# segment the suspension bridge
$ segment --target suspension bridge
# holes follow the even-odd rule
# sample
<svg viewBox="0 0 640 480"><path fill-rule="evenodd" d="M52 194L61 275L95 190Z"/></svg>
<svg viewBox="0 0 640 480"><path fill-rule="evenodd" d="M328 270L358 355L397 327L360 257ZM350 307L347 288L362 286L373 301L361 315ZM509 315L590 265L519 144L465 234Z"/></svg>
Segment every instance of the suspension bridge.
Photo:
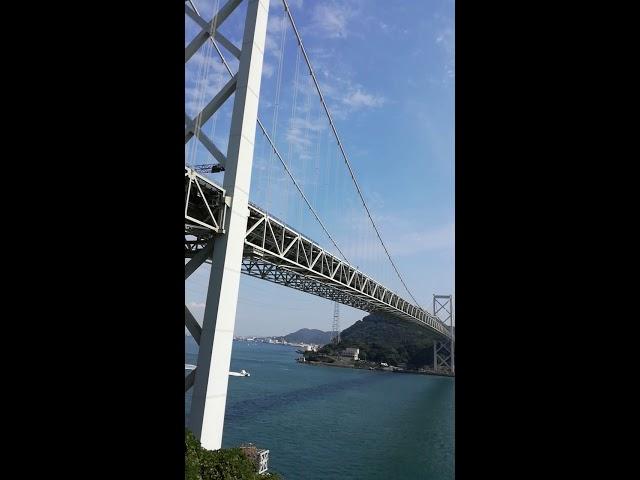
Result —
<svg viewBox="0 0 640 480"><path fill-rule="evenodd" d="M191 89L185 104L185 281L205 263L210 265L203 322L201 326L185 304L185 325L199 346L197 366L185 376L185 392L193 388L189 427L207 449L217 449L221 446L230 359L241 273L369 312L381 312L420 325L434 337L434 368L455 372L452 295L434 295L432 313L418 304L392 258L362 192L290 8L286 0L216 0L208 18L192 0L185 1L187 33L185 52L186 80ZM327 219L343 216L347 203L354 218L359 233L341 238L331 234ZM273 101L266 100L261 89L269 40L276 63ZM288 105L283 97L287 71L284 66L288 32L296 55L295 68L290 67L292 98ZM327 240L318 242L278 217L283 214L292 217L288 222L307 227ZM290 106L289 128L283 136L279 115ZM261 119L263 104L272 118L270 130ZM222 28L232 18L236 18L236 30ZM323 188L333 188L332 195L323 194ZM403 289L409 298L400 295L395 287ZM316 99L316 111L311 105L311 97ZM279 15L270 22L269 12ZM323 185L321 176L331 176ZM353 256L360 262L348 261ZM359 267L364 262L370 269Z"/></svg>

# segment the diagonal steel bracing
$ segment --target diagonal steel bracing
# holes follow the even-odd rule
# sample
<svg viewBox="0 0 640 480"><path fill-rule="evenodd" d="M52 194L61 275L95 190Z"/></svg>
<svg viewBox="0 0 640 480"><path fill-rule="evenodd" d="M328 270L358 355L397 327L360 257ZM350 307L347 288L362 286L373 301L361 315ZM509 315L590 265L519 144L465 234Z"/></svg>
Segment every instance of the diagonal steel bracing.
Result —
<svg viewBox="0 0 640 480"><path fill-rule="evenodd" d="M192 119L185 112L185 144L195 136L207 150L219 163L219 171L225 170L227 160L226 156L204 132L201 128L231 96L237 90L237 75L233 75L229 80L201 111ZM201 30L188 45L185 50L185 64L189 61L202 45L208 40L214 38L220 42L223 46L239 59L242 51L218 31L219 27L241 2L243 0L229 0L209 22L203 19L190 1L185 3L185 12L187 16L194 20Z"/></svg>
<svg viewBox="0 0 640 480"><path fill-rule="evenodd" d="M452 295L437 295L433 294L433 307L434 315L441 319L448 328L450 332L449 342L441 341L435 341L434 346L434 368L436 371L441 370L447 370L454 374L455 370L454 352L455 338L455 332L453 324L453 310Z"/></svg>
<svg viewBox="0 0 640 480"><path fill-rule="evenodd" d="M229 0L212 19L211 21L207 22L189 6L185 4L185 13L193 19L199 18L196 21L201 28L201 30L185 48L185 64L211 36L215 36L216 31L228 17L243 0Z"/></svg>
<svg viewBox="0 0 640 480"><path fill-rule="evenodd" d="M224 233L224 224L226 212L225 195L224 189L209 181L204 177L193 170L185 167L185 228L195 234L199 233L208 235L212 233Z"/></svg>

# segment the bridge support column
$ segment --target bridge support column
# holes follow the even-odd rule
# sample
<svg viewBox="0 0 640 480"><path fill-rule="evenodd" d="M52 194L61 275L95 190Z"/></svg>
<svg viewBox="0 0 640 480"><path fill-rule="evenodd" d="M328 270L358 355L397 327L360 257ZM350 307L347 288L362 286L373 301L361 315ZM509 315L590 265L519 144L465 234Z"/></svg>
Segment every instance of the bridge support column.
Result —
<svg viewBox="0 0 640 480"><path fill-rule="evenodd" d="M454 352L455 336L453 325L453 312L452 295L437 295L433 294L433 309L434 315L441 319L449 328L451 335L450 342L444 342L434 341L434 370L448 369L453 374L455 370Z"/></svg>
<svg viewBox="0 0 640 480"><path fill-rule="evenodd" d="M230 206L225 219L224 235L217 237L211 258L212 263L200 340L197 368L194 382L189 427L205 449L217 449L221 448L231 354L244 243L249 212L248 203L263 60L269 4L269 0L248 0L247 10L237 80L223 184Z"/></svg>
<svg viewBox="0 0 640 480"><path fill-rule="evenodd" d="M450 344L448 342L444 342L434 341L434 370L437 371L447 370L453 372L453 359L450 348Z"/></svg>

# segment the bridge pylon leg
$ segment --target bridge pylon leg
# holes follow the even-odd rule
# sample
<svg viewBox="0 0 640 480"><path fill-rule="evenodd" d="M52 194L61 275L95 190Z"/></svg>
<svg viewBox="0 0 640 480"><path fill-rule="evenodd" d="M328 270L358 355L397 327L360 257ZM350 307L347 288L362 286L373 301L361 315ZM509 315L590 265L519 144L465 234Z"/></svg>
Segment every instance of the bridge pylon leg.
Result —
<svg viewBox="0 0 640 480"><path fill-rule="evenodd" d="M441 319L449 328L451 335L450 341L446 342L434 341L434 370L447 370L454 374L455 372L454 348L455 342L455 331L453 325L453 312L452 295L437 295L433 294L433 309L434 315Z"/></svg>
<svg viewBox="0 0 640 480"><path fill-rule="evenodd" d="M261 79L269 4L269 0L246 0L248 4L236 83L233 109L227 154L224 167L224 187L229 208L225 218L224 234L216 237L215 246L210 258L212 262L198 353L197 370L193 384L193 394L189 419L189 427L205 449L221 449L229 371L247 219L249 215L248 204ZM229 1L223 10L230 5L241 3Z"/></svg>

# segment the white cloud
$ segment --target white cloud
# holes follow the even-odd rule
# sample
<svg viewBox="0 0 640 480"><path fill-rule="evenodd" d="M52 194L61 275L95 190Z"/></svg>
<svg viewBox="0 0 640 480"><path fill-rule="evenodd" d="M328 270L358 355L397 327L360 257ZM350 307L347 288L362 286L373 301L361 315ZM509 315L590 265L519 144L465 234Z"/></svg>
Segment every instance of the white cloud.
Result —
<svg viewBox="0 0 640 480"><path fill-rule="evenodd" d="M344 65L340 53L317 47L310 51L311 60L323 94L327 100L329 108L333 117L343 120L347 118L349 114L362 109L375 108L381 107L388 102L386 98L379 94L367 91L366 87L354 81L355 74L350 70L349 65ZM309 84L312 91L315 99L315 87Z"/></svg>
<svg viewBox="0 0 640 480"><path fill-rule="evenodd" d="M208 49L204 48L197 52L188 62L185 87L185 109L192 117L196 115L218 92L230 78L228 73L225 67L219 59L212 56L212 49Z"/></svg>
<svg viewBox="0 0 640 480"><path fill-rule="evenodd" d="M362 87L358 86L344 97L343 96L342 102L353 109L357 109L365 107L373 108L382 106L385 102L385 99L381 96L370 94L363 91Z"/></svg>
<svg viewBox="0 0 640 480"><path fill-rule="evenodd" d="M455 75L455 37L453 28L447 27L437 33L436 44L440 47L445 58L444 63L445 73L448 78L453 78Z"/></svg>
<svg viewBox="0 0 640 480"><path fill-rule="evenodd" d="M271 64L265 61L264 63L263 61L263 68L262 72L263 76L267 78L271 78L272 77L275 70L275 67Z"/></svg>
<svg viewBox="0 0 640 480"><path fill-rule="evenodd" d="M451 14L440 13L436 13L433 18L433 28L435 44L440 51L444 73L443 84L450 84L455 75L455 34L454 19Z"/></svg>
<svg viewBox="0 0 640 480"><path fill-rule="evenodd" d="M312 13L311 20L310 29L313 33L330 38L346 38L349 34L349 21L354 17L356 12L348 5L344 3L332 3L317 3Z"/></svg>
<svg viewBox="0 0 640 480"><path fill-rule="evenodd" d="M291 28L286 17L282 14L283 10L281 7L277 12L275 12L269 17L265 42L265 53L273 56L279 60L281 55L281 44L283 40L283 34L285 37L289 34L294 35L286 30Z"/></svg>

